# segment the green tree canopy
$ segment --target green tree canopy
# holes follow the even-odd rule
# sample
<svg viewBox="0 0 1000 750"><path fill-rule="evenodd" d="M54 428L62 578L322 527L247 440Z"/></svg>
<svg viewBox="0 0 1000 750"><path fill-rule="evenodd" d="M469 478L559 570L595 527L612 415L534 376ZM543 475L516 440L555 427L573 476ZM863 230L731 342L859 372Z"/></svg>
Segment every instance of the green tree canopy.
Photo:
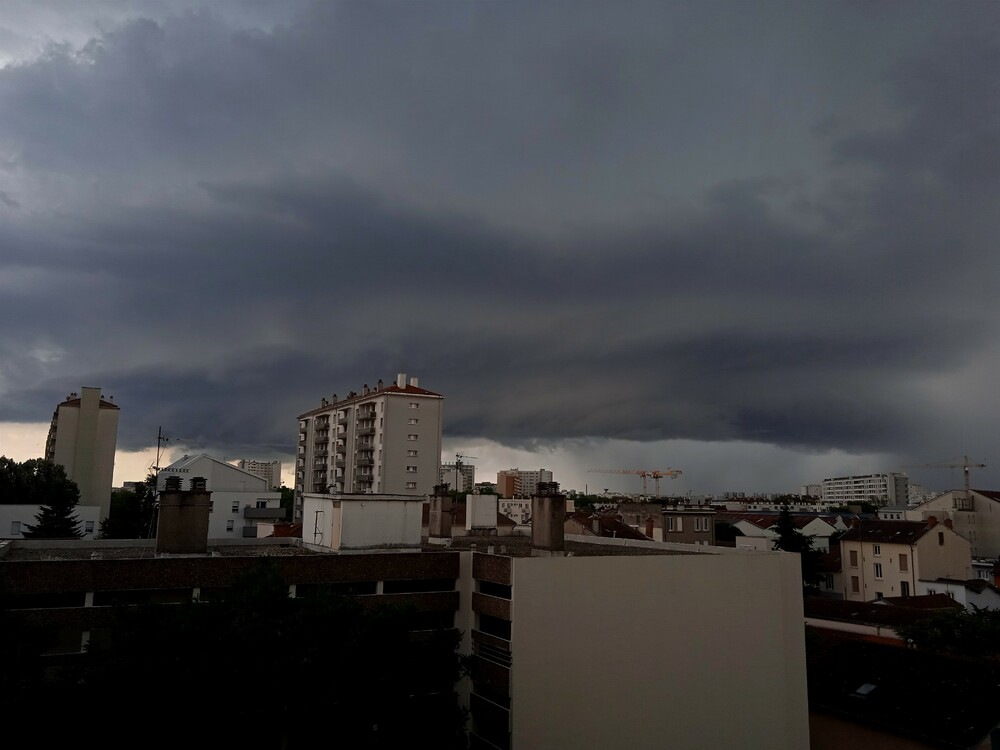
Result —
<svg viewBox="0 0 1000 750"><path fill-rule="evenodd" d="M155 475L150 474L144 483L129 490L117 490L112 492L109 516L100 522L100 537L110 539L145 539L155 537L156 511Z"/></svg>
<svg viewBox="0 0 1000 750"><path fill-rule="evenodd" d="M19 462L0 456L0 504L24 504L41 506L34 525L28 525L23 535L27 538L79 538L82 534L79 520L75 513L79 500L79 490L75 482L68 478L63 467L40 458Z"/></svg>
<svg viewBox="0 0 1000 750"><path fill-rule="evenodd" d="M822 578L821 565L822 552L813 548L813 541L812 537L804 535L795 525L790 512L786 506L779 514L778 519L773 528L778 535L774 542L773 549L796 553L800 556L803 587L805 592L818 590Z"/></svg>

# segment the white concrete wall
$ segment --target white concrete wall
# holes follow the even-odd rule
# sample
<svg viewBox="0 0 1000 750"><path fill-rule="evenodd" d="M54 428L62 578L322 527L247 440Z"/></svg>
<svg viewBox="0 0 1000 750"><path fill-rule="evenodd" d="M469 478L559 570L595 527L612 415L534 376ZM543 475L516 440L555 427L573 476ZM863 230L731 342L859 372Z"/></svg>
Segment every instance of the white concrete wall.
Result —
<svg viewBox="0 0 1000 750"><path fill-rule="evenodd" d="M242 529L244 525L256 525L256 520L243 518L243 508L248 505L252 508L256 508L259 501L265 502L267 508L280 508L280 493L272 492L251 492L213 491L211 496L212 508L209 517L209 539L228 538L242 538ZM232 530L228 527L232 520Z"/></svg>
<svg viewBox="0 0 1000 750"><path fill-rule="evenodd" d="M40 511L40 505L17 504L13 505L0 504L0 539L10 539L19 540L24 538L23 533L27 525L36 525L35 517ZM85 533L81 539L92 540L100 529L101 507L97 505L77 505L75 515L80 521L80 530ZM15 524L19 524L19 530L15 532ZM88 524L91 531L87 532Z"/></svg>
<svg viewBox="0 0 1000 750"><path fill-rule="evenodd" d="M375 495L331 496L306 493L303 497L303 542L344 551L377 548L420 548L423 499L399 495L386 498Z"/></svg>
<svg viewBox="0 0 1000 750"><path fill-rule="evenodd" d="M343 526L340 533L340 549L361 549L375 547L420 547L423 498L396 499L386 500L373 498L361 500L341 500L340 507Z"/></svg>
<svg viewBox="0 0 1000 750"><path fill-rule="evenodd" d="M803 750L809 746L804 636L799 560L785 553L728 552L724 553L662 556L552 557L513 559L512 640L512 741L515 749L547 748L657 750L702 750L706 748L767 748L771 750Z"/></svg>
<svg viewBox="0 0 1000 750"><path fill-rule="evenodd" d="M465 527L467 531L472 529L497 528L497 519L498 497L491 494L473 495L467 495L466 504L466 512Z"/></svg>

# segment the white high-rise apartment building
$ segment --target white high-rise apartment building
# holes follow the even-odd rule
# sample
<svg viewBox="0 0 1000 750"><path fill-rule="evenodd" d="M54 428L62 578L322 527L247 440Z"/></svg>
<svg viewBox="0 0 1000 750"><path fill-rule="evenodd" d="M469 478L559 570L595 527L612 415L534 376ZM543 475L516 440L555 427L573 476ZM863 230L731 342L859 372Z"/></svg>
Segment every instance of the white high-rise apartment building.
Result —
<svg viewBox="0 0 1000 750"><path fill-rule="evenodd" d="M439 480L442 434L442 412L443 396L419 387L417 378L400 373L394 385L384 386L380 379L373 389L366 384L360 393L351 392L345 399L323 399L320 407L300 415L296 465L296 513L301 513L301 493L379 493L417 495L429 495Z"/></svg>
<svg viewBox="0 0 1000 750"><path fill-rule="evenodd" d="M236 465L240 469L266 480L268 488L276 490L280 488L281 484L281 461L264 462L248 459L239 459Z"/></svg>
<svg viewBox="0 0 1000 750"><path fill-rule="evenodd" d="M883 505L907 505L909 496L909 481L906 474L898 473L884 473L880 474L857 475L824 479L822 483L822 500L833 504L856 503L874 501Z"/></svg>
<svg viewBox="0 0 1000 750"><path fill-rule="evenodd" d="M552 472L544 469L534 470L521 470L517 468L499 471L497 477L497 492L500 497L511 498L531 497L535 493L537 486L540 482L552 482Z"/></svg>
<svg viewBox="0 0 1000 750"><path fill-rule="evenodd" d="M64 466L67 477L76 483L80 492L80 505L100 506L100 519L109 516L117 437L119 406L101 396L101 389L96 387L83 387L80 394L72 393L57 406L52 418L45 446L45 460Z"/></svg>

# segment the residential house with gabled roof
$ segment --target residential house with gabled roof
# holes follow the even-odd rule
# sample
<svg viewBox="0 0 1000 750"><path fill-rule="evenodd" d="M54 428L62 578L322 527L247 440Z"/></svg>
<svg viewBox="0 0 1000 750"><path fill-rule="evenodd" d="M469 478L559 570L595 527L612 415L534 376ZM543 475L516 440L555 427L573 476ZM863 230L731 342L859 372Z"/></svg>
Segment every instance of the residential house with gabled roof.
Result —
<svg viewBox="0 0 1000 750"><path fill-rule="evenodd" d="M950 520L955 531L969 540L973 557L1000 558L1000 491L982 490L970 490L967 497L964 490L953 490L939 495L906 511L906 520L917 521L924 521L930 516L934 516L940 521Z"/></svg>
<svg viewBox="0 0 1000 750"><path fill-rule="evenodd" d="M839 585L845 599L853 601L868 601L897 596L910 596L917 593L917 582L923 578L953 577L965 579L971 577L972 563L969 541L954 531L948 523L940 524L932 516L927 522L866 520L854 526L840 540L842 567Z"/></svg>
<svg viewBox="0 0 1000 750"><path fill-rule="evenodd" d="M285 520L286 512L280 505L280 492L270 490L267 479L205 454L185 456L159 471L157 478L157 490L162 493L169 477L188 479L195 477L205 477L207 489L212 493L208 535L210 539L256 538L258 534L257 524Z"/></svg>

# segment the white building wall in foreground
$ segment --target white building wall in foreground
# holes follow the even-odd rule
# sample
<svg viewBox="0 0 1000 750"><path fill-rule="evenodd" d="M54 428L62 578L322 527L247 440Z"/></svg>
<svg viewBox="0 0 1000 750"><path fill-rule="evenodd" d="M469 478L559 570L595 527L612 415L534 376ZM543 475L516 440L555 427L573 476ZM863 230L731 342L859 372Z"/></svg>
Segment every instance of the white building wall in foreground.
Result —
<svg viewBox="0 0 1000 750"><path fill-rule="evenodd" d="M728 551L724 554L650 556L516 558L513 562L511 704L513 748L608 748L694 750L709 748L767 748L771 750L805 750L809 744L803 617L799 559L791 554Z"/></svg>

